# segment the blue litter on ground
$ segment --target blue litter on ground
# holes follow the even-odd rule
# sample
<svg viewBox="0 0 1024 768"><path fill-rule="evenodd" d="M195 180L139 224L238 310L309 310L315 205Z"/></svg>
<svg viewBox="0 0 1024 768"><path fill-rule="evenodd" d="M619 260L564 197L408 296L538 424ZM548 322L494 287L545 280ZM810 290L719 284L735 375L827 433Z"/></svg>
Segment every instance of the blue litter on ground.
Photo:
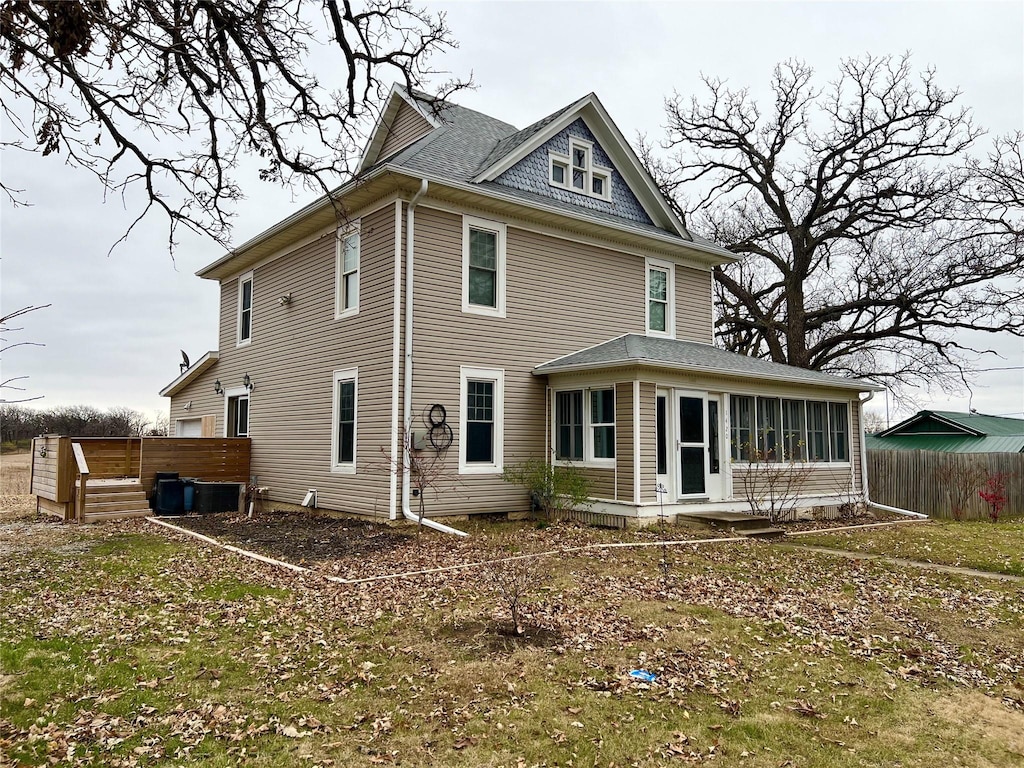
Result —
<svg viewBox="0 0 1024 768"><path fill-rule="evenodd" d="M644 682L651 683L657 681L657 676L649 671L640 669L634 669L629 672L629 676L637 680Z"/></svg>

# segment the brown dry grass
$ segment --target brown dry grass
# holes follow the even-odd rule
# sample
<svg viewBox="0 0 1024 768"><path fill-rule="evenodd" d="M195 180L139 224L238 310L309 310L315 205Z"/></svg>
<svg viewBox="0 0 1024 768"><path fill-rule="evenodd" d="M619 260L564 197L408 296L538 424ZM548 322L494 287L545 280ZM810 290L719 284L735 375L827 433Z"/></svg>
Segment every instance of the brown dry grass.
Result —
<svg viewBox="0 0 1024 768"><path fill-rule="evenodd" d="M29 495L31 452L0 455L0 522L7 522L35 516L34 497Z"/></svg>

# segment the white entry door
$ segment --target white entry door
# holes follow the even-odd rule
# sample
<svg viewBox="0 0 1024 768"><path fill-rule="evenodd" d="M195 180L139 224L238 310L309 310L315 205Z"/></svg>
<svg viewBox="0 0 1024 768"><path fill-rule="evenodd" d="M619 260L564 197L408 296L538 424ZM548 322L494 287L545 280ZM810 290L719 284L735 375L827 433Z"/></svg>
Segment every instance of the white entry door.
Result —
<svg viewBox="0 0 1024 768"><path fill-rule="evenodd" d="M671 403L675 406L675 416L671 421L675 449L673 467L675 497L682 499L707 499L712 501L722 499L724 494L722 458L722 413L720 396L699 392L677 392Z"/></svg>

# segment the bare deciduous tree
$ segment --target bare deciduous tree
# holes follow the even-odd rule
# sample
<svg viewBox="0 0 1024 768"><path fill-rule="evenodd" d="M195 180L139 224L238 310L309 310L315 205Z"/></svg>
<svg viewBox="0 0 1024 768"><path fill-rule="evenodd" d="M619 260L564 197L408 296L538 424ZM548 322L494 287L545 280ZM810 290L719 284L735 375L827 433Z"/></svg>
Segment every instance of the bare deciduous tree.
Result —
<svg viewBox="0 0 1024 768"><path fill-rule="evenodd" d="M941 89L931 68L916 75L907 57L869 57L841 61L837 79L820 88L807 64L790 60L776 67L772 83L775 103L763 112L745 89L732 90L719 80L704 78L710 97L685 101L677 95L667 102L671 160L657 160L650 145L640 148L652 173L696 230L729 247L741 260L716 272L716 336L728 349L802 367L868 378L895 386L925 384L960 389L977 351L961 345L957 332L972 330L1024 334L1024 187L1020 135L998 137L988 158L972 157L982 132L958 103L959 92ZM686 190L697 190L696 197L682 198Z"/></svg>
<svg viewBox="0 0 1024 768"><path fill-rule="evenodd" d="M60 162L93 172L107 193L123 194L138 187L145 202L132 227L153 209L167 216L171 249L178 226L206 234L226 246L233 206L243 196L235 174L241 155L259 157L262 179L287 183L300 179L325 194L350 167L367 125L393 79L418 89L433 75L428 63L432 53L454 46L443 14L432 14L405 0L324 0L320 4L289 0L34 0L5 2L0 5L0 107L21 137L1 143L5 149L18 148L64 158ZM442 97L466 84L448 81L436 91ZM15 204L23 203L22 191L0 186Z"/></svg>

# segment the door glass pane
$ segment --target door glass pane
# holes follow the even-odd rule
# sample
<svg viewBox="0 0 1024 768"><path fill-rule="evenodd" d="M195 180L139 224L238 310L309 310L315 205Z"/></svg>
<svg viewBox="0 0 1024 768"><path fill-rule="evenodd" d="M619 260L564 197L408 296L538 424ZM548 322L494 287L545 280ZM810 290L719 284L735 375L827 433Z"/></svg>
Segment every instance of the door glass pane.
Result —
<svg viewBox="0 0 1024 768"><path fill-rule="evenodd" d="M703 422L703 400L698 398L681 397L680 402L680 440L685 443L703 443L704 439Z"/></svg>
<svg viewBox="0 0 1024 768"><path fill-rule="evenodd" d="M237 403L237 411L236 424L237 436L248 436L249 401L247 397L239 397Z"/></svg>
<svg viewBox="0 0 1024 768"><path fill-rule="evenodd" d="M704 447L683 447L681 453L680 495L704 493L705 489L704 460Z"/></svg>
<svg viewBox="0 0 1024 768"><path fill-rule="evenodd" d="M667 474L667 398L664 396L657 396L657 474L662 475Z"/></svg>
<svg viewBox="0 0 1024 768"><path fill-rule="evenodd" d="M719 406L719 402L708 400L708 435L709 443L708 445L710 474L718 474L720 471L719 440L719 418L718 414Z"/></svg>

